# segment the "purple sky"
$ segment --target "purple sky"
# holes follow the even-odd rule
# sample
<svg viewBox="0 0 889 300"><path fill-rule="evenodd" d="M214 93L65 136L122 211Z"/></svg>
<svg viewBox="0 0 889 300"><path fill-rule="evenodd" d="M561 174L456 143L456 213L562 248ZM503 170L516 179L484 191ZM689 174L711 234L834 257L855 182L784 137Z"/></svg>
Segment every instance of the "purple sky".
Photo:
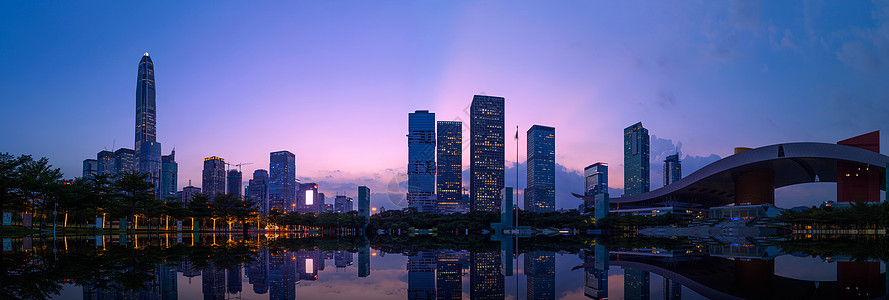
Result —
<svg viewBox="0 0 889 300"><path fill-rule="evenodd" d="M133 147L136 68L143 52L149 51L155 64L157 85L158 137L166 154L176 146L181 189L190 179L199 186L202 158L215 155L234 163L245 162L245 182L256 168L268 168L268 152L287 149L297 154L299 177L321 183L321 191L331 196L339 191L355 197L357 184L367 184L375 193L372 206L403 206L407 148L407 113L428 108L441 120L468 120L467 109L474 93L506 97L506 128L521 127L522 135L533 123L556 127L557 163L565 167L557 179L558 207L572 208L578 204L567 193L581 190L578 171L597 160L610 163L610 187L622 189L622 129L640 120L652 135L652 189L661 185L659 160L681 146L685 175L740 146L755 147L790 141L832 142L874 130L885 130L889 119L889 7L885 2L826 3L818 1L783 3L749 1L627 2L613 3L500 1L267 3L221 1L212 4L96 2L92 4L0 2L0 151L47 157L69 177L80 175L82 160L105 148ZM810 205L835 197L831 186L817 185L779 189L778 206ZM515 161L515 143L507 139L506 160Z"/></svg>

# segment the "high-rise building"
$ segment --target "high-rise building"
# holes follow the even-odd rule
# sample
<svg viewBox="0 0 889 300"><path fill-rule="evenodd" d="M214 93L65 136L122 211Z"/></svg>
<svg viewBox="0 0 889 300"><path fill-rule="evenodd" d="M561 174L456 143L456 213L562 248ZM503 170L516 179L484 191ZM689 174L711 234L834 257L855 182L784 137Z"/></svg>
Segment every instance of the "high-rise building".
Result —
<svg viewBox="0 0 889 300"><path fill-rule="evenodd" d="M527 299L556 299L555 288L555 252L534 251L529 253L525 254L525 272L527 276Z"/></svg>
<svg viewBox="0 0 889 300"><path fill-rule="evenodd" d="M213 197L218 194L224 194L226 186L225 185L225 162L223 158L213 156L204 159L202 183L202 188L203 192L211 197Z"/></svg>
<svg viewBox="0 0 889 300"><path fill-rule="evenodd" d="M681 179L681 164L678 154L674 154L666 157L664 164L663 178L664 182L664 187L672 183Z"/></svg>
<svg viewBox="0 0 889 300"><path fill-rule="evenodd" d="M97 174L98 172L98 161L95 159L85 159L83 162L83 173L82 177L84 178L88 178Z"/></svg>
<svg viewBox="0 0 889 300"><path fill-rule="evenodd" d="M370 189L365 186L358 186L358 215L365 217L365 220L368 220L370 216Z"/></svg>
<svg viewBox="0 0 889 300"><path fill-rule="evenodd" d="M555 129L552 127L537 125L533 125L527 132L527 187L524 191L525 209L531 212L550 212L555 211Z"/></svg>
<svg viewBox="0 0 889 300"><path fill-rule="evenodd" d="M121 174L129 172L136 172L135 155L135 150L126 148L122 148L115 151L114 154L113 168L112 174Z"/></svg>
<svg viewBox="0 0 889 300"><path fill-rule="evenodd" d="M120 173L116 170L115 157L115 153L110 151L103 150L97 153L97 174L112 175Z"/></svg>
<svg viewBox="0 0 889 300"><path fill-rule="evenodd" d="M289 212L295 210L295 199L297 187L296 170L296 158L294 154L288 151L270 152L269 183L269 209L274 210L276 209L282 212Z"/></svg>
<svg viewBox="0 0 889 300"><path fill-rule="evenodd" d="M591 208L595 208L595 218L600 219L607 216L609 209L608 174L608 167L606 163L598 162L586 167L584 170L584 195L586 196L593 197L593 203L583 202L581 209L585 211L589 210Z"/></svg>
<svg viewBox="0 0 889 300"><path fill-rule="evenodd" d="M409 113L408 154L408 164L407 168L408 178L408 188L407 199L409 206L421 212L432 212L435 208L435 176L436 172L435 157L435 114L425 110L418 110L413 113Z"/></svg>
<svg viewBox="0 0 889 300"><path fill-rule="evenodd" d="M135 148L135 155L136 171L149 174L149 180L154 186L152 190L155 196L161 196L161 174L162 170L161 161L161 145L156 139L156 124L157 118L156 111L156 94L155 77L153 63L147 51L143 56L139 64L137 76L136 95Z"/></svg>
<svg viewBox="0 0 889 300"><path fill-rule="evenodd" d="M492 252L473 252L470 256L470 299L504 299L505 295L505 278L502 272L501 251L494 251Z"/></svg>
<svg viewBox="0 0 889 300"><path fill-rule="evenodd" d="M422 251L418 251L415 255L409 256L407 265L408 275L408 299L413 300L427 300L436 299L436 283L435 279L436 263L436 257L434 252Z"/></svg>
<svg viewBox="0 0 889 300"><path fill-rule="evenodd" d="M648 130L643 127L641 121L624 129L624 195L628 196L645 193L650 190L650 160L650 139Z"/></svg>
<svg viewBox="0 0 889 300"><path fill-rule="evenodd" d="M474 95L470 109L470 202L472 211L484 211L499 212L501 196L500 191L504 187L505 173L505 152L504 106L505 98L480 95Z"/></svg>
<svg viewBox="0 0 889 300"><path fill-rule="evenodd" d="M436 154L437 158L436 195L436 211L440 213L447 213L464 212L468 209L462 205L462 198L461 194L462 186L462 122L458 121L437 121L437 146Z"/></svg>
<svg viewBox="0 0 889 300"><path fill-rule="evenodd" d="M242 194L242 172L232 169L227 172L227 193L231 194L239 198Z"/></svg>
<svg viewBox="0 0 889 300"><path fill-rule="evenodd" d="M201 188L195 187L191 185L191 181L189 179L189 185L183 188L182 191L177 192L177 196L180 200L182 202L187 203L191 202L192 199L195 194L201 193Z"/></svg>
<svg viewBox="0 0 889 300"><path fill-rule="evenodd" d="M643 300L650 299L650 276L648 272L644 270L635 268L625 267L624 270L624 299Z"/></svg>
<svg viewBox="0 0 889 300"><path fill-rule="evenodd" d="M335 213L347 213L353 210L353 199L344 195L337 195L334 200L334 207Z"/></svg>
<svg viewBox="0 0 889 300"><path fill-rule="evenodd" d="M269 174L267 170L262 169L254 170L253 179L249 180L246 193L246 196L253 201L257 203L257 205L260 209L261 213L265 214L269 212L268 207L268 196Z"/></svg>
<svg viewBox="0 0 889 300"><path fill-rule="evenodd" d="M317 214L321 213L324 204L319 196L318 189L318 185L315 183L303 183L298 185L299 189L296 193L295 205L292 206L295 211L302 213L308 213Z"/></svg>
<svg viewBox="0 0 889 300"><path fill-rule="evenodd" d="M175 149L170 154L161 157L162 164L161 187L161 199L176 198L177 196L178 165L175 159Z"/></svg>

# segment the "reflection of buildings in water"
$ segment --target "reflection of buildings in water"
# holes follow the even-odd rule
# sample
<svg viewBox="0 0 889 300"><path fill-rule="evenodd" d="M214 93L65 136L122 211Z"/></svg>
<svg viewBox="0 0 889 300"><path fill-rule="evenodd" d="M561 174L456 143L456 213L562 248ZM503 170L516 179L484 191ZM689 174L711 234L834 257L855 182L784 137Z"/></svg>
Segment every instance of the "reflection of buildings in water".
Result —
<svg viewBox="0 0 889 300"><path fill-rule="evenodd" d="M370 272L370 248L365 243L365 247L358 248L358 277L365 277L369 276ZM323 266L323 261L322 264Z"/></svg>
<svg viewBox="0 0 889 300"><path fill-rule="evenodd" d="M527 276L527 299L555 299L555 256L554 252L535 251L525 254L525 262L524 271Z"/></svg>
<svg viewBox="0 0 889 300"><path fill-rule="evenodd" d="M202 275L201 274L201 270L196 268L192 262L188 261L182 261L179 266L179 272L182 272L185 277L191 278Z"/></svg>
<svg viewBox="0 0 889 300"><path fill-rule="evenodd" d="M159 279L159 283L161 296L160 298L166 300L173 300L178 299L178 291L177 276L176 267L172 264L168 264L160 264L157 270L157 278Z"/></svg>
<svg viewBox="0 0 889 300"><path fill-rule="evenodd" d="M624 299L636 299L645 300L650 299L650 274L646 271L634 268L626 267L624 269Z"/></svg>
<svg viewBox="0 0 889 300"><path fill-rule="evenodd" d="M501 251L489 252L472 253L470 256L470 295L471 299L504 299L505 278L501 270Z"/></svg>
<svg viewBox="0 0 889 300"><path fill-rule="evenodd" d="M436 253L436 289L437 299L442 300L456 300L462 298L462 277L463 265L468 262L468 252L462 251L443 250Z"/></svg>
<svg viewBox="0 0 889 300"><path fill-rule="evenodd" d="M420 251L408 257L407 269L408 271L408 299L424 300L435 299L436 295L436 281L435 277L436 267L436 257L434 252L430 252Z"/></svg>
<svg viewBox="0 0 889 300"><path fill-rule="evenodd" d="M607 248L601 245L596 245L592 252L581 252L582 259L589 267L584 268L584 293L588 298L595 299L606 299L608 296L608 283L609 253Z"/></svg>
<svg viewBox="0 0 889 300"><path fill-rule="evenodd" d="M318 259L320 251L318 250L302 250L294 252L296 273L299 275L298 280L318 280L318 264L316 263ZM350 259L352 254L347 252L349 255Z"/></svg>
<svg viewBox="0 0 889 300"><path fill-rule="evenodd" d="M881 294L887 291L880 291L882 284L880 281L880 262L876 261L855 262L849 261L837 261L837 279L839 295L846 299L857 298L869 298Z"/></svg>
<svg viewBox="0 0 889 300"><path fill-rule="evenodd" d="M735 294L747 298L764 298L774 294L775 290L775 260L768 260L744 258L734 258L735 277L733 281Z"/></svg>
<svg viewBox="0 0 889 300"><path fill-rule="evenodd" d="M213 299L224 299L225 295L225 274L224 270L217 268L213 262L209 262L208 267L202 271L202 288L204 299L208 300Z"/></svg>
<svg viewBox="0 0 889 300"><path fill-rule="evenodd" d="M327 257L327 252L325 251L320 251L319 249L318 254L318 260L316 261L317 267L319 271L324 271L326 263L325 263L328 258Z"/></svg>
<svg viewBox="0 0 889 300"><path fill-rule="evenodd" d="M337 250L334 255L334 260L336 268L346 268L347 266L351 266L353 263L353 258L352 253L345 250Z"/></svg>
<svg viewBox="0 0 889 300"><path fill-rule="evenodd" d="M294 258L291 252L282 251L275 253L270 253L268 266L269 282L270 300L294 300L296 297L296 284L297 278L295 273Z"/></svg>
<svg viewBox="0 0 889 300"><path fill-rule="evenodd" d="M248 278L248 282L253 286L254 293L259 294L264 294L268 292L269 286L269 272L268 268L269 262L269 253L268 249L259 249L255 257L255 260L247 264L246 270L246 274Z"/></svg>
<svg viewBox="0 0 889 300"><path fill-rule="evenodd" d="M668 278L664 277L663 282L664 300L681 300L681 285L678 283Z"/></svg>
<svg viewBox="0 0 889 300"><path fill-rule="evenodd" d="M231 269L226 270L227 276L227 292L231 294L236 294L242 291L241 270L240 266L236 266Z"/></svg>

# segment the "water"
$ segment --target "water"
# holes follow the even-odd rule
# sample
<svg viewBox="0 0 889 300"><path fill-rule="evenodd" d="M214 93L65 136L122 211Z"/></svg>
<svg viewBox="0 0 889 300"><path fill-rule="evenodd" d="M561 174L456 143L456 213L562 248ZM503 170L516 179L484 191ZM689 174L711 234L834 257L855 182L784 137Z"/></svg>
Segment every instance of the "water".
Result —
<svg viewBox="0 0 889 300"><path fill-rule="evenodd" d="M882 251L873 244L886 245L882 240L818 240L813 242L790 239L782 241L752 241L746 244L724 244L699 241L630 238L597 240L587 237L562 236L524 239L498 238L491 240L488 236L434 237L376 237L252 236L245 240L237 235L127 235L91 237L4 239L2 256L3 276L0 280L0 298L30 297L36 299L440 299L719 299L741 298L762 299L798 299L885 298L887 292L885 253L867 253L868 249ZM844 256L835 249L849 249L855 256Z"/></svg>

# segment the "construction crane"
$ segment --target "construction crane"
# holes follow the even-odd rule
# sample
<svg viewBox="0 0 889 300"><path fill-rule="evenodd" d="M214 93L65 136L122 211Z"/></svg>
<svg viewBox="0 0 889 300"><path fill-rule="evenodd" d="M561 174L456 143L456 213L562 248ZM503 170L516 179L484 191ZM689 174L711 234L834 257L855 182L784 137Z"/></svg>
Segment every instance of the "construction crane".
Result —
<svg viewBox="0 0 889 300"><path fill-rule="evenodd" d="M233 164L225 162L226 165L229 166L235 166L237 167L239 172L242 172L242 166L247 165L254 164L252 163L244 163L242 162L238 164Z"/></svg>

